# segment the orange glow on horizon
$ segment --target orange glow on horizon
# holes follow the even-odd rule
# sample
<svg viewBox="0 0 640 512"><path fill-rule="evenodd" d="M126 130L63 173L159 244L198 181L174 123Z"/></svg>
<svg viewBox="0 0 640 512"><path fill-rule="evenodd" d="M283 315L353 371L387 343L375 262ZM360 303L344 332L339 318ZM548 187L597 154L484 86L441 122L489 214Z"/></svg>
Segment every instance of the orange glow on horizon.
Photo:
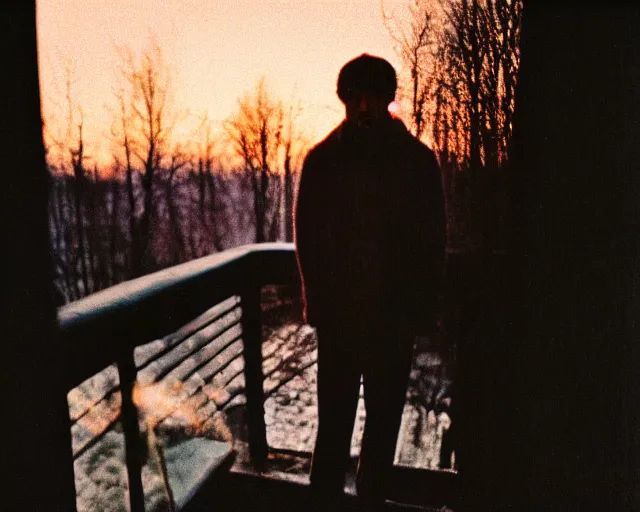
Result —
<svg viewBox="0 0 640 512"><path fill-rule="evenodd" d="M272 0L268 2L244 0L146 0L81 1L37 0L37 24L42 105L46 129L60 140L66 138L69 113L66 103L66 62L72 78L71 89L74 126L82 119L88 159L104 168L112 164L111 122L115 105L114 93L118 86L118 47L128 47L137 55L154 40L161 49L171 74L175 108L184 114L174 131L174 137L181 141L190 140L204 115L213 120L217 138L222 132L222 122L232 114L239 98L264 76L275 97L301 105L300 126L311 143L321 140L344 117L344 109L335 92L337 75L343 64L359 54L368 53L386 58L400 72L399 61L383 23L379 2L368 0L341 2L330 0ZM405 6L407 0L385 0L385 8Z"/></svg>

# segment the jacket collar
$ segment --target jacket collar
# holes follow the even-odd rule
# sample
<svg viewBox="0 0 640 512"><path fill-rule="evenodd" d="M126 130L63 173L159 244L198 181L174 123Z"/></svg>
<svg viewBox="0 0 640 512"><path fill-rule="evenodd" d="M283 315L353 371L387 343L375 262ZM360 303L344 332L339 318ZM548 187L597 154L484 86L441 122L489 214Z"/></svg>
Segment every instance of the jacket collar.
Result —
<svg viewBox="0 0 640 512"><path fill-rule="evenodd" d="M372 139L383 139L390 136L397 136L401 134L406 134L408 131L403 121L395 117L391 117L382 122L377 126L368 130L362 129L356 127L345 119L338 126L334 132L335 139L338 144L347 143L354 140L360 134L364 134Z"/></svg>

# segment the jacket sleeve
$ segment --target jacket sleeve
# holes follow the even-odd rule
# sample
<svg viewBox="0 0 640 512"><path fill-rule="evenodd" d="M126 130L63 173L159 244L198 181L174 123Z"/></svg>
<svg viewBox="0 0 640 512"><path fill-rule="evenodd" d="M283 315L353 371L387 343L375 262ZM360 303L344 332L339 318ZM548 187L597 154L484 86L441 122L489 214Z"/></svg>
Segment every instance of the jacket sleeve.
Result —
<svg viewBox="0 0 640 512"><path fill-rule="evenodd" d="M303 316L305 322L314 325L313 310L314 285L317 281L317 259L318 255L317 240L314 236L314 220L317 215L317 209L314 198L318 191L314 189L315 173L313 156L310 152L305 159L301 174L294 212L294 241L296 249L296 255L301 283L301 291L303 306Z"/></svg>
<svg viewBox="0 0 640 512"><path fill-rule="evenodd" d="M416 220L412 238L412 268L414 273L411 285L413 297L410 319L416 334L431 334L435 328L438 302L443 290L446 243L446 223L445 206L440 168L433 152L425 148L426 152L411 181L414 188L411 194L414 200L411 209Z"/></svg>

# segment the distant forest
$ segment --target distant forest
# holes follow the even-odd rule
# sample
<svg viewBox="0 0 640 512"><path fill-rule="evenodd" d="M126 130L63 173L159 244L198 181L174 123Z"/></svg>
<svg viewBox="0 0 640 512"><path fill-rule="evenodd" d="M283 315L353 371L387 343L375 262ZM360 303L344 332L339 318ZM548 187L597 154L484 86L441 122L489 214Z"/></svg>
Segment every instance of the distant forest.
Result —
<svg viewBox="0 0 640 512"><path fill-rule="evenodd" d="M213 123L204 116L198 129L187 140L176 142L172 135L183 114L175 110L169 74L158 46L151 46L139 55L121 48L120 82L110 102L111 122L109 133L112 162L105 167L87 163L81 105L73 104L71 72L66 75L66 130L59 135L45 131L48 167L51 177L49 217L59 305L123 281L241 244L293 239L292 211L300 168L310 143L299 128L300 107L276 99L262 79L240 98L236 109L223 124L223 134L214 136ZM519 40L522 11L522 0L409 0L404 11L387 12L383 0L380 12L402 64L398 96L408 128L436 151L442 170L447 207L449 247L455 250L503 250L508 236L508 163L519 56Z"/></svg>

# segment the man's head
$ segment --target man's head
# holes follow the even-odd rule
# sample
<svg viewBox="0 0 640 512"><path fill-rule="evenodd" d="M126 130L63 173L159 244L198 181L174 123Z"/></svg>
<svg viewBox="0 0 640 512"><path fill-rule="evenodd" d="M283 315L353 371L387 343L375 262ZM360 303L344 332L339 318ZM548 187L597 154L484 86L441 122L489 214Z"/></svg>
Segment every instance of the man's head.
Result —
<svg viewBox="0 0 640 512"><path fill-rule="evenodd" d="M370 126L383 118L389 117L388 106L394 100L397 84L396 72L389 62L381 58L366 54L362 54L344 65L339 74L337 85L337 93L341 101L345 104L347 121L355 122L359 126Z"/></svg>

